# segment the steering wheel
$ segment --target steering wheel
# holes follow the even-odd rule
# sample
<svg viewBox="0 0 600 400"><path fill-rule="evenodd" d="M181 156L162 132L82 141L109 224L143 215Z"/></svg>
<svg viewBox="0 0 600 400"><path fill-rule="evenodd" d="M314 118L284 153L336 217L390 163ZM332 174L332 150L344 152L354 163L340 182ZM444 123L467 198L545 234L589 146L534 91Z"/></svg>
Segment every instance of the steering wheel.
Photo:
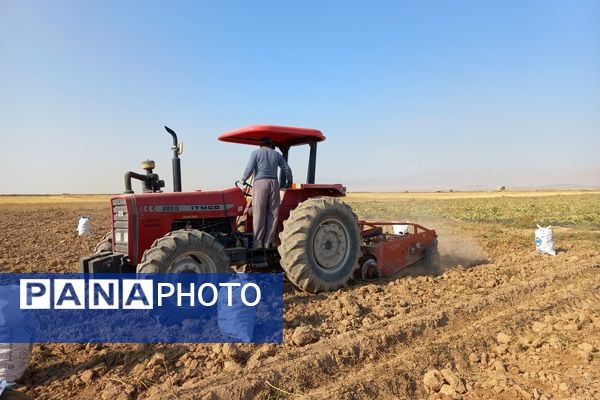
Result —
<svg viewBox="0 0 600 400"><path fill-rule="evenodd" d="M243 182L244 188L240 187L238 183L239 183L239 181L235 181L235 186L241 190L246 197L252 197L252 196L249 191L249 189L252 189L252 186L250 184L245 181Z"/></svg>

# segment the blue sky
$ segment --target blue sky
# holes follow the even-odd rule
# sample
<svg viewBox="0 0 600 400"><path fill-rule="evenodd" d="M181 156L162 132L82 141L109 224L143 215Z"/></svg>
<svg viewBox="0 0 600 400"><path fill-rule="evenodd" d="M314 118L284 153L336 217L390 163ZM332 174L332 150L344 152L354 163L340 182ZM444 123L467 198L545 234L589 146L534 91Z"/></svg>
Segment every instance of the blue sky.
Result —
<svg viewBox="0 0 600 400"><path fill-rule="evenodd" d="M215 141L220 132L255 123L303 126L321 129L329 139L318 150L317 182L346 184L350 190L419 190L492 188L498 185L525 187L566 184L600 187L600 1L420 1L360 2L340 1L212 1L172 2L126 1L0 1L0 163L4 176L0 193L120 192L124 170L139 170L139 162L149 157L157 161L157 171L171 189L170 139L161 127L166 124L177 131L186 148L182 159L184 189L229 187L242 173L251 148ZM290 161L298 181L304 180L308 151L296 148Z"/></svg>

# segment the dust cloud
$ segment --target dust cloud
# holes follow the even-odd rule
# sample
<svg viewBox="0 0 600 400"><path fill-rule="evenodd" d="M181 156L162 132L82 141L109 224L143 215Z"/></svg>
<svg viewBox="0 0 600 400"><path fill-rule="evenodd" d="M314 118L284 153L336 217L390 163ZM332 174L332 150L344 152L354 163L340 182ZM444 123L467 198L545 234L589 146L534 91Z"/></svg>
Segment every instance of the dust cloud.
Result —
<svg viewBox="0 0 600 400"><path fill-rule="evenodd" d="M476 240L470 237L460 236L442 232L438 238L438 249L440 256L441 267L444 270L460 265L464 267L471 267L488 263L489 260L482 247L478 244Z"/></svg>

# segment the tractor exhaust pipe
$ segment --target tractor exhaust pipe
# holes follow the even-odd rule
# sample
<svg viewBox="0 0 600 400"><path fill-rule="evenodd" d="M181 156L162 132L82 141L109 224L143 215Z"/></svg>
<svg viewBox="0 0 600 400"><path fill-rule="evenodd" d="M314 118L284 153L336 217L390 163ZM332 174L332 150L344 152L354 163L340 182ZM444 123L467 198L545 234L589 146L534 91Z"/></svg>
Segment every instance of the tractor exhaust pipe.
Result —
<svg viewBox="0 0 600 400"><path fill-rule="evenodd" d="M173 151L172 165L173 173L173 192L182 192L181 175L181 168L179 155L182 153L182 148L178 142L177 135L173 130L166 126L164 126L167 132L172 135L173 139L173 144L171 148Z"/></svg>

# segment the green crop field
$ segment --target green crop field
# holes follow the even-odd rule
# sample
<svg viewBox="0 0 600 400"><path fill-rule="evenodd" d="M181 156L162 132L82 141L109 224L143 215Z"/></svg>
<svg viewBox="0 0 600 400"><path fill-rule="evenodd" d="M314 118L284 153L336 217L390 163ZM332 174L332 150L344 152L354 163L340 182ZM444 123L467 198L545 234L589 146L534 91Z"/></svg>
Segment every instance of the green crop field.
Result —
<svg viewBox="0 0 600 400"><path fill-rule="evenodd" d="M407 220L439 218L460 221L496 223L512 227L525 228L535 227L535 224L561 226L579 226L587 228L600 228L600 191L546 191L536 192L520 191L511 192L398 193L351 193L343 200L350 203L360 218L390 220ZM65 194L61 195L0 196L0 204L10 204L17 205L40 204L98 203L105 207L111 195L84 195Z"/></svg>
<svg viewBox="0 0 600 400"><path fill-rule="evenodd" d="M378 199L378 195L373 193L370 199L366 196L350 196L348 200L357 214L362 218L391 220L395 219L404 220L417 219L440 218L460 221L494 223L520 228L532 228L537 224L544 225L563 226L600 227L600 194L571 194L537 195L533 193L528 196L498 196L482 197L466 196L461 198L458 194L452 198L437 198L433 196L417 198L401 197L382 200Z"/></svg>

